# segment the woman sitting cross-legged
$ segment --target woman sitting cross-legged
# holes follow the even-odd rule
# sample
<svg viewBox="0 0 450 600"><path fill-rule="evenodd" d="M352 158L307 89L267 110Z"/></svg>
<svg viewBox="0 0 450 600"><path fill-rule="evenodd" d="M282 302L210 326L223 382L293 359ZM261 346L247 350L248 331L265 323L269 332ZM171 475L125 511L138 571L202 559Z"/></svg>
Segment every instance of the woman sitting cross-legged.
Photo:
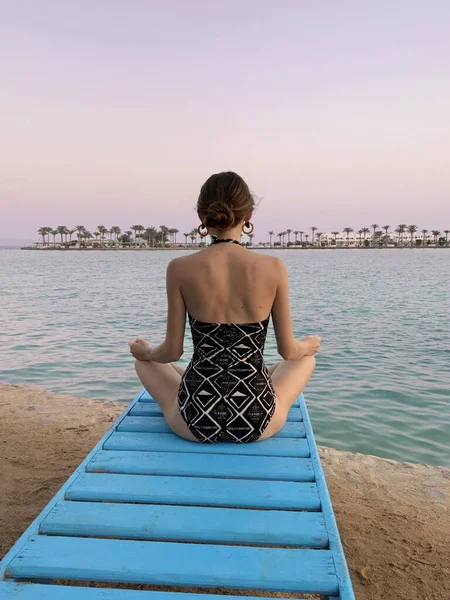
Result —
<svg viewBox="0 0 450 600"><path fill-rule="evenodd" d="M145 340L137 339L130 342L130 351L136 360L136 371L144 387L160 406L168 425L174 433L189 440L200 442L253 442L271 437L283 427L292 404L306 385L315 368L315 357L322 339L309 335L298 342L293 336L289 304L287 271L284 262L278 258L249 251L240 245L242 231L250 231L253 227L250 221L254 207L254 200L245 182L236 173L226 172L213 175L202 186L197 205L200 222L199 232L209 233L213 239L212 245L198 252L174 259L167 266L168 313L166 338L162 344L152 347ZM278 351L283 360L267 368L262 357L270 315L272 316ZM174 363L182 356L187 312L194 345L193 357L186 369Z"/></svg>

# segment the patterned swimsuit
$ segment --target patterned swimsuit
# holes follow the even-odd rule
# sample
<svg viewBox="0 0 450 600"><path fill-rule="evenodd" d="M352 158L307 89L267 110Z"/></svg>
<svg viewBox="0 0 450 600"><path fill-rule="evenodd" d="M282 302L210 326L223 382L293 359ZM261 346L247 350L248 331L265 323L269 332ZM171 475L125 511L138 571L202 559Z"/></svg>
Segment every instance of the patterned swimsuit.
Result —
<svg viewBox="0 0 450 600"><path fill-rule="evenodd" d="M196 438L202 442L214 442L225 441L245 443L258 440L268 425L275 411L275 395L271 380L263 360L263 354L269 318L257 323L241 324L229 324L207 323L199 321L189 315L189 319L194 346L194 354L182 378L178 394L178 403L181 415Z"/></svg>

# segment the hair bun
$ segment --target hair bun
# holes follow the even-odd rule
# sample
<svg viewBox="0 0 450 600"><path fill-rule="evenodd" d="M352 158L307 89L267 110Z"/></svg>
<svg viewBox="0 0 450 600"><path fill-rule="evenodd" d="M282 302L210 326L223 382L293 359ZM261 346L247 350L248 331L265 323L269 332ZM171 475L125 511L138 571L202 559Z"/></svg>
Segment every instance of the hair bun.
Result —
<svg viewBox="0 0 450 600"><path fill-rule="evenodd" d="M205 224L207 227L211 227L219 229L228 229L234 225L235 219L232 208L231 206L223 202L216 201L209 204L205 217Z"/></svg>
<svg viewBox="0 0 450 600"><path fill-rule="evenodd" d="M247 185L239 175L233 172L229 171L211 175L203 185L200 192L197 204L197 213L204 224L208 227L223 230L229 229L240 223L251 215L254 208L254 199Z"/></svg>

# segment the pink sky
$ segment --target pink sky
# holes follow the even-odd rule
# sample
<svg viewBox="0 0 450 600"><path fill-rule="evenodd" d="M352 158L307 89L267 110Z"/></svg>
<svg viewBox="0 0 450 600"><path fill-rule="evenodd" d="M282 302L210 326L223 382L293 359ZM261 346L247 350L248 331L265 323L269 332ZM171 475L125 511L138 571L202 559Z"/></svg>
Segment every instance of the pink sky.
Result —
<svg viewBox="0 0 450 600"><path fill-rule="evenodd" d="M266 239L268 230L306 229L315 224L321 231L405 222L440 231L450 227L450 4L447 0L362 2L354 0L307 3L296 0L166 1L87 0L56 2L15 0L0 7L0 238L35 238L38 227L82 224L92 231L99 225L168 225L187 232L199 223L193 210L200 185L213 172L232 169L240 173L262 200L255 215L255 240Z"/></svg>

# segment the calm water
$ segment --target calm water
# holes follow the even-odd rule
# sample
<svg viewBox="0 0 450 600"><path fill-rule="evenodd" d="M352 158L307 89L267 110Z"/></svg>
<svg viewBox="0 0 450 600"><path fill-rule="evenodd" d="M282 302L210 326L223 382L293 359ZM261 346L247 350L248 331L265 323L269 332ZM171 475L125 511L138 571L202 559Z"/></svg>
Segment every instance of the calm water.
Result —
<svg viewBox="0 0 450 600"><path fill-rule="evenodd" d="M316 371L305 393L318 441L324 445L401 460L450 465L450 250L405 250L276 251L288 264L294 329L297 337L312 333L320 334L324 339ZM60 392L101 399L129 401L139 388L127 344L130 338L141 336L156 344L163 340L166 314L165 267L177 252L98 252L74 253L1 250L0 255L0 381L36 385ZM268 363L276 360L273 330L269 331L266 355ZM184 364L191 358L191 344L187 337Z"/></svg>

